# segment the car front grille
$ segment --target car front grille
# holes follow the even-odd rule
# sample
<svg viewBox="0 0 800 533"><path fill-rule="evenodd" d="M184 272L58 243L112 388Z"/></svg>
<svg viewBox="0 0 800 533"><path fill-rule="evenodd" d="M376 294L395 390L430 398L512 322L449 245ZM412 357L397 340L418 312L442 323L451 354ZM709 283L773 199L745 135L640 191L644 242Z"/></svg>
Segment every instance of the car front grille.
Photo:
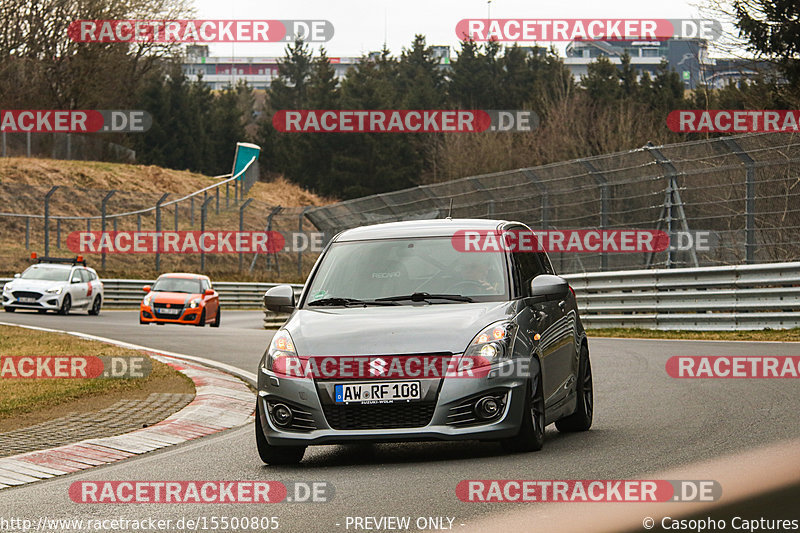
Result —
<svg viewBox="0 0 800 533"><path fill-rule="evenodd" d="M153 310L157 318L171 318L176 319L181 317L184 309L183 305L170 304L170 309L176 309L180 310L176 313L165 313L164 310L167 304L153 304Z"/></svg>
<svg viewBox="0 0 800 533"><path fill-rule="evenodd" d="M324 413L329 425L334 429L343 430L384 429L423 427L429 424L435 410L435 402L402 402L404 403L377 404L323 405Z"/></svg>
<svg viewBox="0 0 800 533"><path fill-rule="evenodd" d="M42 293L38 292L24 291L13 291L12 294L15 298L33 298L38 299L42 297Z"/></svg>

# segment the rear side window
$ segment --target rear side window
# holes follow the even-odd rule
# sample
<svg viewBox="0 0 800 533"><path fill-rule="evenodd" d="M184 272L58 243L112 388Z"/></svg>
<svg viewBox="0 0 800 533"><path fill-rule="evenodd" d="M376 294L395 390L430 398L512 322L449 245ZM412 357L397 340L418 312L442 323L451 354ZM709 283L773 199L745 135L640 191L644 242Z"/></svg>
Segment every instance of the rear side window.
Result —
<svg viewBox="0 0 800 533"><path fill-rule="evenodd" d="M82 279L82 282L86 283L91 281L91 277L89 272L88 271L84 269L80 269L79 271Z"/></svg>
<svg viewBox="0 0 800 533"><path fill-rule="evenodd" d="M200 278L202 279L201 280L202 291L204 291L211 288L211 284L210 284L209 280Z"/></svg>

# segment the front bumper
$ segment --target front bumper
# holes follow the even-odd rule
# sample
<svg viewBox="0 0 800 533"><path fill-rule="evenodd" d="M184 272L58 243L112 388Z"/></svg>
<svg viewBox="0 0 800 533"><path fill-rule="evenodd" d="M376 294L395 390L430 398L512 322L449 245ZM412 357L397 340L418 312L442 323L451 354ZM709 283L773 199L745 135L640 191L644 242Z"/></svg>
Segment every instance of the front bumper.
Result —
<svg viewBox="0 0 800 533"><path fill-rule="evenodd" d="M438 390L435 395L429 422L415 427L398 427L382 429L334 429L325 411L335 404L321 402L316 383L311 379L296 379L276 375L260 367L258 383L258 413L265 436L269 444L279 446L333 444L362 441L385 442L438 440L492 440L513 437L518 431L525 407L526 378L507 375L486 376L478 378L452 378L436 379ZM505 398L501 413L493 419L460 425L453 425L453 413L461 406L485 395L494 395ZM303 428L299 429L278 427L269 412L269 406L282 402L300 415ZM380 404L358 406L362 413L368 413L371 406L381 408Z"/></svg>
<svg viewBox="0 0 800 533"><path fill-rule="evenodd" d="M169 323L193 325L198 324L204 308L201 306L194 308L183 308L179 314L175 315L168 315L160 312L151 306L140 305L140 318L143 323Z"/></svg>
<svg viewBox="0 0 800 533"><path fill-rule="evenodd" d="M4 292L2 295L2 306L16 309L45 310L50 310L57 311L60 307L64 293L60 294L37 293L31 293L25 298L35 298L35 301L19 301L18 297L11 292Z"/></svg>

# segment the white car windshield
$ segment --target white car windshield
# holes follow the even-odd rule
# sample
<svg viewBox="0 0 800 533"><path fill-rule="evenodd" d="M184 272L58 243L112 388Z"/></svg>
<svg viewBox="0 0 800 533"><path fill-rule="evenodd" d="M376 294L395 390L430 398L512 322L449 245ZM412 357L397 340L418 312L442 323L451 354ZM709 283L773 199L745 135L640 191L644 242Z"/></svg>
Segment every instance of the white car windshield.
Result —
<svg viewBox="0 0 800 533"><path fill-rule="evenodd" d="M196 279L178 278L161 278L157 280L152 289L153 291L185 293L198 294L202 292L200 281Z"/></svg>
<svg viewBox="0 0 800 533"><path fill-rule="evenodd" d="M48 267L44 266L32 266L22 273L21 279L55 281L65 282L69 280L70 269Z"/></svg>

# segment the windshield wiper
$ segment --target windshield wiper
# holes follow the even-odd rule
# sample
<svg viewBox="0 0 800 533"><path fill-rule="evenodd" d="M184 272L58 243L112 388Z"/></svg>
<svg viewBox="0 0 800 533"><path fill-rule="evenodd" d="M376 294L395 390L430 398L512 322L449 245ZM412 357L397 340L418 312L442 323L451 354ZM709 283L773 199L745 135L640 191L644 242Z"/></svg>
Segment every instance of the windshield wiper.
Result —
<svg viewBox="0 0 800 533"><path fill-rule="evenodd" d="M361 305L365 306L370 305L397 305L393 302L389 301L367 300L363 300L350 298L334 297L330 297L312 301L307 304L309 306L338 306Z"/></svg>
<svg viewBox="0 0 800 533"><path fill-rule="evenodd" d="M409 295L402 295L387 297L377 298L376 301L396 302L409 300L415 302L427 301L433 299L439 299L463 302L474 302L472 298L466 296L454 294L432 294L425 292L416 292Z"/></svg>

